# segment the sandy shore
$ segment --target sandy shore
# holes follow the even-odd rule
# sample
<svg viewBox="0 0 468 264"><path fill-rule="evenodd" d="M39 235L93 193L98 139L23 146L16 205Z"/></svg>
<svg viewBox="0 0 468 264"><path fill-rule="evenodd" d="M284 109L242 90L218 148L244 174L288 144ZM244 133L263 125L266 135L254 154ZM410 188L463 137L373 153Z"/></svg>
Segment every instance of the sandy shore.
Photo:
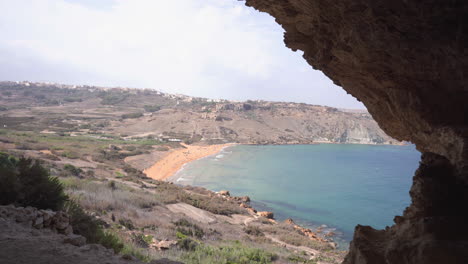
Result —
<svg viewBox="0 0 468 264"><path fill-rule="evenodd" d="M165 180L172 176L183 167L183 165L189 162L215 154L221 151L224 148L235 144L222 144L218 145L198 146L194 146L182 144L187 148L180 149L176 149L171 151L161 159L149 168L142 171L149 177L158 180Z"/></svg>

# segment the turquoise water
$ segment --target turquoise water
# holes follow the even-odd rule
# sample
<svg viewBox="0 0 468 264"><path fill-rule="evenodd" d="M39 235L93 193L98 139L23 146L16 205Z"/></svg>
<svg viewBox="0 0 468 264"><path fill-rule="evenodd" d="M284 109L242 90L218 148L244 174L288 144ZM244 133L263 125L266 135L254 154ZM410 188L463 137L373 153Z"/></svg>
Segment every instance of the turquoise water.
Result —
<svg viewBox="0 0 468 264"><path fill-rule="evenodd" d="M247 195L252 197L254 208L273 211L278 221L290 217L297 222L312 228L326 224L325 228L339 233L337 239L342 245L351 240L354 227L358 224L382 228L393 223L392 220L395 215L399 215L410 202L409 191L413 175L420 158L420 153L412 146L389 146L333 144L313 145L263 146L240 145L228 148L218 154L188 164L171 179L180 184L187 184L205 187L212 190L228 190L235 196Z"/></svg>

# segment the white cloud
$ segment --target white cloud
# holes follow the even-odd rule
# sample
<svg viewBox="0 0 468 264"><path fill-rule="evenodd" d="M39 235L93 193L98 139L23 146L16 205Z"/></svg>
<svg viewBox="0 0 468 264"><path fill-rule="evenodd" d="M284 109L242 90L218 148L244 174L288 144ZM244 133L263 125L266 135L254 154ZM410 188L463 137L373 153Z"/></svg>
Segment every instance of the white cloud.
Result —
<svg viewBox="0 0 468 264"><path fill-rule="evenodd" d="M0 18L0 47L14 53L29 54L44 61L48 65L65 65L78 71L76 78L70 78L69 83L83 82L78 72L90 72L100 77L97 85L124 85L136 87L144 86L166 91L213 97L237 97L243 99L257 97L278 100L283 99L282 92L269 93L280 83L289 83L288 78L298 84L296 93L307 92L304 84L297 81L306 75L317 76L305 63L301 58L285 48L282 42L282 30L270 16L245 7L240 1L198 0L172 0L168 1L140 0L117 0L109 2L107 8L93 6L89 1L41 0L0 0L0 8L3 12ZM254 89L246 89L252 79L257 85ZM45 79L52 81L56 80L51 72ZM349 104L359 106L353 99L347 98ZM280 73L283 79L278 80ZM285 96L285 100L293 99Z"/></svg>

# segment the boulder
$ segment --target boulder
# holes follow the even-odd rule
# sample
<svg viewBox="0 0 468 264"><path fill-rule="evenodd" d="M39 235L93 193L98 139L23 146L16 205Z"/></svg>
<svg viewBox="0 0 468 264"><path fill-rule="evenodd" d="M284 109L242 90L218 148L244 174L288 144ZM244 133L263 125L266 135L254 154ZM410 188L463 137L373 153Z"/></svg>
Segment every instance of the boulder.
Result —
<svg viewBox="0 0 468 264"><path fill-rule="evenodd" d="M86 244L86 238L82 236L78 235L71 234L71 235L66 236L63 242L69 244L80 247Z"/></svg>
<svg viewBox="0 0 468 264"><path fill-rule="evenodd" d="M177 241L171 240L162 240L164 241L159 241L154 247L160 250L166 250L171 248L176 245L177 245Z"/></svg>
<svg viewBox="0 0 468 264"><path fill-rule="evenodd" d="M250 208L250 206L248 206L248 205L244 203L240 203L240 205L239 206L243 208Z"/></svg>
<svg viewBox="0 0 468 264"><path fill-rule="evenodd" d="M258 212L257 215L263 217L267 218L268 219L274 219L274 215L273 212L265 211L260 211L262 212Z"/></svg>
<svg viewBox="0 0 468 264"><path fill-rule="evenodd" d="M217 193L223 196L230 196L230 192L226 190L222 190Z"/></svg>

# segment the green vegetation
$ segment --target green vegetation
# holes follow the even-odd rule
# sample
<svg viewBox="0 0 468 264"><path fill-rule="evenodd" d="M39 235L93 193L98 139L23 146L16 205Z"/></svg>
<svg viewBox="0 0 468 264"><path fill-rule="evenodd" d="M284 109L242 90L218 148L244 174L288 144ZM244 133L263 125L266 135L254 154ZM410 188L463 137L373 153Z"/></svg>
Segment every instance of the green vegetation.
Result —
<svg viewBox="0 0 468 264"><path fill-rule="evenodd" d="M264 264L271 263L279 258L277 255L261 249L253 248L243 245L239 242L235 242L232 244L217 246L204 245L202 244L198 245L189 252L182 255L182 259L186 264L211 263L225 263L248 264Z"/></svg>
<svg viewBox="0 0 468 264"><path fill-rule="evenodd" d="M204 230L197 225L188 221L189 220L183 219L181 219L173 223L177 226L176 231L177 232L186 236L190 236L195 237L201 239L205 234Z"/></svg>
<svg viewBox="0 0 468 264"><path fill-rule="evenodd" d="M128 94L127 93L115 92L110 91L108 92L102 92L100 96L102 98L101 103L101 104L106 105L115 105L120 103L124 101L128 96Z"/></svg>
<svg viewBox="0 0 468 264"><path fill-rule="evenodd" d="M250 225L244 228L244 232L250 235L255 236L264 236L264 233L260 230L261 229L257 226Z"/></svg>
<svg viewBox="0 0 468 264"><path fill-rule="evenodd" d="M81 102L84 101L80 98L75 98L67 97L63 99L65 102Z"/></svg>
<svg viewBox="0 0 468 264"><path fill-rule="evenodd" d="M144 108L145 111L148 112L156 112L160 110L161 108L161 106L157 105L145 105Z"/></svg>
<svg viewBox="0 0 468 264"><path fill-rule="evenodd" d="M18 206L31 206L44 209L60 210L69 197L64 193L62 185L56 177L50 177L49 172L41 166L39 162L24 158L16 158L4 153L0 153L0 194L0 204L4 205L11 204Z"/></svg>
<svg viewBox="0 0 468 264"><path fill-rule="evenodd" d="M74 233L86 237L88 243L98 243L108 248L112 248L116 253L120 252L124 248L124 244L120 240L118 236L111 232L104 231L99 221L85 213L81 207L74 201L70 201L65 204L64 211L68 213L70 217L70 223L72 224Z"/></svg>
<svg viewBox="0 0 468 264"><path fill-rule="evenodd" d="M139 112L135 113L130 113L121 115L121 118L124 119L133 119L138 118L143 116L143 113Z"/></svg>
<svg viewBox="0 0 468 264"><path fill-rule="evenodd" d="M65 170L70 174L74 176L78 176L84 171L80 168L78 168L70 164L65 164L64 166L64 170Z"/></svg>
<svg viewBox="0 0 468 264"><path fill-rule="evenodd" d="M108 248L113 249L116 253L126 251L126 253L135 253L134 257L141 257L135 250L131 250L117 235L110 231L105 231L102 227L102 223L95 218L87 214L75 201L70 200L64 192L63 184L55 177L50 177L48 172L38 161L34 161L30 159L20 158L19 159L4 153L0 153L0 193L0 204L5 205L12 204L25 207L30 206L42 209L62 210L68 213L74 233L86 237L88 243L98 243ZM73 166L69 165L69 169L77 169Z"/></svg>

